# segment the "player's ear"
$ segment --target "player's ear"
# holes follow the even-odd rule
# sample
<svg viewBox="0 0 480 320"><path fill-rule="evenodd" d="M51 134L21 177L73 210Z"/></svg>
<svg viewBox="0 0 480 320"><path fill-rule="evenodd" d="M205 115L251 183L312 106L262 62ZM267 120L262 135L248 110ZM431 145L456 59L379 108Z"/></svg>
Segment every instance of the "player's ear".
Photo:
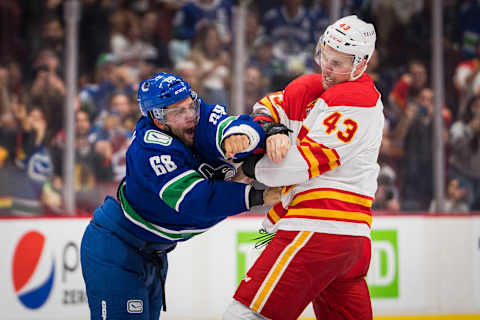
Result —
<svg viewBox="0 0 480 320"><path fill-rule="evenodd" d="M368 63L367 60L368 59L363 59L361 63L356 66L355 69L356 69L354 73L354 76L358 76L361 72L362 73L365 68L366 64Z"/></svg>

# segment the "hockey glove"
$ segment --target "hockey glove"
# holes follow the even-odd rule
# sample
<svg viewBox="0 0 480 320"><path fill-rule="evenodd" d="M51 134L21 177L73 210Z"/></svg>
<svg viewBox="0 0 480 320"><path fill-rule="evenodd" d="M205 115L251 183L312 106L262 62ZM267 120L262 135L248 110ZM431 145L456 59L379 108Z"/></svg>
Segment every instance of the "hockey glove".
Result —
<svg viewBox="0 0 480 320"><path fill-rule="evenodd" d="M242 169L245 175L250 178L255 179L256 179L255 174L255 167L257 163L263 156L263 154L252 154L243 159Z"/></svg>
<svg viewBox="0 0 480 320"><path fill-rule="evenodd" d="M259 206L264 204L264 190L255 189L253 186L250 190L249 195L249 204L250 208L254 206Z"/></svg>

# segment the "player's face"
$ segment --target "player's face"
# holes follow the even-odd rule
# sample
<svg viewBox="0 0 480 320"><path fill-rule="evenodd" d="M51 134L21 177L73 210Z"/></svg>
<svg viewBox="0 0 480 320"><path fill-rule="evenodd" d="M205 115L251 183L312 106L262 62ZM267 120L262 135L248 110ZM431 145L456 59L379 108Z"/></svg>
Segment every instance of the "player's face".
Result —
<svg viewBox="0 0 480 320"><path fill-rule="evenodd" d="M166 123L174 135L180 139L185 145L189 146L193 146L195 129L195 125L198 123L199 105L189 97L168 107L164 115Z"/></svg>
<svg viewBox="0 0 480 320"><path fill-rule="evenodd" d="M340 52L327 45L322 47L320 56L322 79L322 84L325 90L337 84L344 82L349 81L350 77L353 67L353 56L345 53Z"/></svg>

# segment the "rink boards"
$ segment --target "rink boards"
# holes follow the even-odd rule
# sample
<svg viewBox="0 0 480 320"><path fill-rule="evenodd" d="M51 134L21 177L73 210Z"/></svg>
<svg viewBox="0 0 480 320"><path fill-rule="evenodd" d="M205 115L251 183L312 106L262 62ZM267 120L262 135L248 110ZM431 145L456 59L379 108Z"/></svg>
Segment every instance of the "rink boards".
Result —
<svg viewBox="0 0 480 320"><path fill-rule="evenodd" d="M379 320L402 319L480 319L480 216L375 215L372 236L372 261L367 280L370 287L375 317ZM88 218L65 218L42 218L0 219L0 248L3 256L0 262L0 319L88 319L88 312L79 259L79 249L82 233L88 223ZM166 285L168 313L162 314L162 319L220 319L223 311L230 301L237 284L260 252L253 248L253 239L262 219L260 216L250 215L227 219L208 232L178 246L169 256L170 267ZM305 319L313 319L313 314L310 306L301 316Z"/></svg>

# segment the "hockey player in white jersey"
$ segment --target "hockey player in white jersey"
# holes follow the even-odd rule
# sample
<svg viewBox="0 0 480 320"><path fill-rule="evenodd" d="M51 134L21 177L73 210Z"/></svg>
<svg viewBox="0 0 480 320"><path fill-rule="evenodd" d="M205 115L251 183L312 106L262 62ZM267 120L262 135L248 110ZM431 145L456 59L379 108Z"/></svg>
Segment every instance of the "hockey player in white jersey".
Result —
<svg viewBox="0 0 480 320"><path fill-rule="evenodd" d="M284 90L266 96L254 106L255 117L264 123L277 122L284 124L294 132L289 136L291 146L283 159L283 150L275 157L265 157L245 161L242 168L247 175L268 186L284 186L282 200L268 212L264 225L267 230L276 234L240 284L234 296L234 301L225 312L224 319L297 319L307 305L312 302L317 319L346 319L367 320L372 319L371 303L365 277L369 267L371 250L370 231L372 223L371 206L377 186L376 181L379 169L377 162L384 122L383 105L371 78L364 72L374 50L376 37L374 27L354 16L347 16L330 25L319 40L314 59L321 67L321 74L309 74L294 80ZM277 147L281 150L287 136L278 135Z"/></svg>

